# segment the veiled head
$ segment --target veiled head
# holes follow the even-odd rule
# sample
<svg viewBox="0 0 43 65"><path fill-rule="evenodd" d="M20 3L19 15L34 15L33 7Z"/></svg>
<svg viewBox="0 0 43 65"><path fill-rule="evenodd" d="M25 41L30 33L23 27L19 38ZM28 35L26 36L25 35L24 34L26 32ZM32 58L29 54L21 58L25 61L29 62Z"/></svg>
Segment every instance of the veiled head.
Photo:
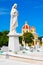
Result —
<svg viewBox="0 0 43 65"><path fill-rule="evenodd" d="M15 3L13 6L13 8L17 8L17 4Z"/></svg>

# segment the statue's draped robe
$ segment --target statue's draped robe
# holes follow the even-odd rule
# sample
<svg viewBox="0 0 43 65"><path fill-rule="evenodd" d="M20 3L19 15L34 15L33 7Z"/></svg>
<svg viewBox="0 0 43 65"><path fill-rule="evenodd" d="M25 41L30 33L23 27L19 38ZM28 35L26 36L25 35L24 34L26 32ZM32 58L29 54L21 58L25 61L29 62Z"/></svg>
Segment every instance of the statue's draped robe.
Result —
<svg viewBox="0 0 43 65"><path fill-rule="evenodd" d="M10 27L10 32L16 32L16 28L18 25L17 16L18 18L18 11L14 8L12 8L11 12L11 16Z"/></svg>

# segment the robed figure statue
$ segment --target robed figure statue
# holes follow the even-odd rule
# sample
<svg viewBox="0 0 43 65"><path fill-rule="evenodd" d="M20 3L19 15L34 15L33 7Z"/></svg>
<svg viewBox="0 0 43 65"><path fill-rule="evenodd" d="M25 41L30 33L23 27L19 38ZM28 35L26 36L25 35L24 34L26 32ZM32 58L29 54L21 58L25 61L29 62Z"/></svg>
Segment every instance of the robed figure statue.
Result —
<svg viewBox="0 0 43 65"><path fill-rule="evenodd" d="M17 21L18 16L18 12L16 8L17 8L17 4L14 4L11 10L11 15L10 26L10 31L12 34L16 33L16 29L18 25L18 19Z"/></svg>

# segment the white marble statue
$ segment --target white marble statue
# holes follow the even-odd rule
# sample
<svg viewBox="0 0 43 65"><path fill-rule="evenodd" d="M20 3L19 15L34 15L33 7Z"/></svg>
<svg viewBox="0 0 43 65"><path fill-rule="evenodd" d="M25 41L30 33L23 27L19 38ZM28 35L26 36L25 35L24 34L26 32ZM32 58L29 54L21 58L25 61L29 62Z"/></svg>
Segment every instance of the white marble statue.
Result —
<svg viewBox="0 0 43 65"><path fill-rule="evenodd" d="M18 12L16 8L17 8L17 4L14 4L12 7L11 12L11 16L10 27L10 31L12 34L16 32L16 29L18 25L17 16L18 18Z"/></svg>
<svg viewBox="0 0 43 65"><path fill-rule="evenodd" d="M12 52L16 52L20 51L19 42L19 37L20 33L19 35L16 31L16 29L18 25L18 20L17 22L18 16L18 12L16 8L17 8L17 4L14 4L12 7L11 11L11 15L10 24L10 30L9 35L8 33L9 39L8 50Z"/></svg>

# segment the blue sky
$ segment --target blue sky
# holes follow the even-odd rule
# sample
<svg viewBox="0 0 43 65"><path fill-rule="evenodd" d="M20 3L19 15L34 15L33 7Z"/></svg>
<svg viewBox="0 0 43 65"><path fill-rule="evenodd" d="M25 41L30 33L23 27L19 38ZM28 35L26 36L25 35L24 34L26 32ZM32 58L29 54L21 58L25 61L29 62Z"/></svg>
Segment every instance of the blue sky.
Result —
<svg viewBox="0 0 43 65"><path fill-rule="evenodd" d="M39 36L43 36L43 0L0 0L0 31L9 30L10 26L10 12L12 7L14 3L17 3L18 5L17 9L19 13L18 20L18 25L19 25L17 29L17 32L21 33L22 27L25 23L26 20L27 22L30 26L34 26L36 28L36 32L37 32Z"/></svg>

